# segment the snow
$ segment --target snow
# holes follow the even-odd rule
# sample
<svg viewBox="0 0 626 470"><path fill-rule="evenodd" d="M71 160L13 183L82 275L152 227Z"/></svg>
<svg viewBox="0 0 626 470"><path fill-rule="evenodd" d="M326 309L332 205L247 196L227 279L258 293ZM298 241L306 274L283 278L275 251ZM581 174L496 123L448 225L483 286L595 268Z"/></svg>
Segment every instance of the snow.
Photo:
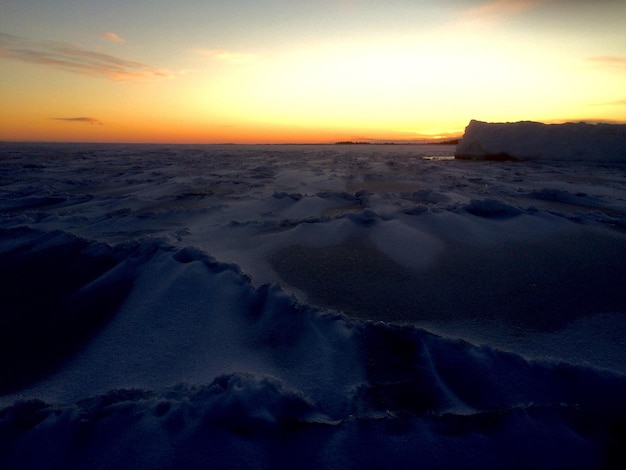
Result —
<svg viewBox="0 0 626 470"><path fill-rule="evenodd" d="M459 143L455 152L456 158L471 159L565 160L606 161L626 161L626 125L610 124L591 124L583 123L545 124L537 122L527 121L508 123L489 123L472 120L466 128L463 137Z"/></svg>
<svg viewBox="0 0 626 470"><path fill-rule="evenodd" d="M422 145L308 146L25 144L0 144L0 437L0 468L204 468L212 464L227 468L426 466L451 468L598 467L623 459L626 382L626 167L623 162L571 161L470 161L451 158L455 147Z"/></svg>

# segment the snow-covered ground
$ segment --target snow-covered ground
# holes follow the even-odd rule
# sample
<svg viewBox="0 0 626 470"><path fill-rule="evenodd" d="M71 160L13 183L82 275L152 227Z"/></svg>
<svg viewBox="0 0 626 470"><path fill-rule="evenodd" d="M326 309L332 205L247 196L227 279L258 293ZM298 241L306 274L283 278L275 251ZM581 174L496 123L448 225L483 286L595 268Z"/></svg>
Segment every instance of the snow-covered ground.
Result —
<svg viewBox="0 0 626 470"><path fill-rule="evenodd" d="M399 145L190 146L186 145L0 144L0 408L0 468L204 468L210 463L236 468L421 466L469 468L601 466L625 457L626 400L626 164L587 161L469 161L452 159L455 146Z"/></svg>

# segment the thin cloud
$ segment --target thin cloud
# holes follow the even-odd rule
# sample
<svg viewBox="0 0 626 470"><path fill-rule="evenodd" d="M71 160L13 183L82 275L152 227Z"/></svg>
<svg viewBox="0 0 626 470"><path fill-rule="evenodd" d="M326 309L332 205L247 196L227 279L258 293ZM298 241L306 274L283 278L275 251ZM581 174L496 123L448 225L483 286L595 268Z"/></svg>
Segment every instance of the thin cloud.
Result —
<svg viewBox="0 0 626 470"><path fill-rule="evenodd" d="M194 52L198 55L206 57L223 62L239 65L249 64L256 61L258 58L258 54L236 52L225 50L196 49Z"/></svg>
<svg viewBox="0 0 626 470"><path fill-rule="evenodd" d="M126 41L125 40L115 33L111 32L105 32L102 37L106 40L112 42L120 43L124 43Z"/></svg>
<svg viewBox="0 0 626 470"><path fill-rule="evenodd" d="M490 0L465 11L465 16L474 19L492 19L506 17L526 11L536 7L546 2L546 0Z"/></svg>
<svg viewBox="0 0 626 470"><path fill-rule="evenodd" d="M106 78L119 81L128 80L135 80L162 79L170 76L167 70L149 65L141 62L128 60L104 53L93 51L69 44L50 41L37 41L0 32L0 58L12 59L22 62L45 66L78 74Z"/></svg>
<svg viewBox="0 0 626 470"><path fill-rule="evenodd" d="M612 101L600 102L591 103L588 105L593 106L626 106L626 99L620 99Z"/></svg>
<svg viewBox="0 0 626 470"><path fill-rule="evenodd" d="M610 66L617 67L626 67L626 57L610 56L595 56L593 57L589 57L587 60L593 63Z"/></svg>
<svg viewBox="0 0 626 470"><path fill-rule="evenodd" d="M89 117L53 117L52 120L61 121L71 123L81 123L93 125L103 125L103 123L97 119Z"/></svg>

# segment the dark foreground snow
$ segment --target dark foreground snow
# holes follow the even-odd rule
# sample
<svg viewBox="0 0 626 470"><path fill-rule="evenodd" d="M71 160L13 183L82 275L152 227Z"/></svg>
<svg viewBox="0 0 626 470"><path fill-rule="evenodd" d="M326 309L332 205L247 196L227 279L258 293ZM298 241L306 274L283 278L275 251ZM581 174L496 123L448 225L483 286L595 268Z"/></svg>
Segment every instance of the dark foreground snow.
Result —
<svg viewBox="0 0 626 470"><path fill-rule="evenodd" d="M474 162L449 160L453 146L233 146L45 145L3 144L0 150L0 295L0 468L382 468L583 468L620 467L626 460L626 295L626 166L586 162Z"/></svg>

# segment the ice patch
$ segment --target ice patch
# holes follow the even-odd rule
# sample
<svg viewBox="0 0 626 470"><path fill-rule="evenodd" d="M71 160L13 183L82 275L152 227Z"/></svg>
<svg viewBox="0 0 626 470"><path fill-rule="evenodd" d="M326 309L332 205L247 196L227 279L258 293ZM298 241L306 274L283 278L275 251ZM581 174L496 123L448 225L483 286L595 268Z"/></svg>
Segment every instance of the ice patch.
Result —
<svg viewBox="0 0 626 470"><path fill-rule="evenodd" d="M523 212L518 208L507 204L501 201L492 199L486 199L482 200L472 199L469 204L465 206L465 210L470 213L477 216L489 218L498 218L515 217Z"/></svg>

